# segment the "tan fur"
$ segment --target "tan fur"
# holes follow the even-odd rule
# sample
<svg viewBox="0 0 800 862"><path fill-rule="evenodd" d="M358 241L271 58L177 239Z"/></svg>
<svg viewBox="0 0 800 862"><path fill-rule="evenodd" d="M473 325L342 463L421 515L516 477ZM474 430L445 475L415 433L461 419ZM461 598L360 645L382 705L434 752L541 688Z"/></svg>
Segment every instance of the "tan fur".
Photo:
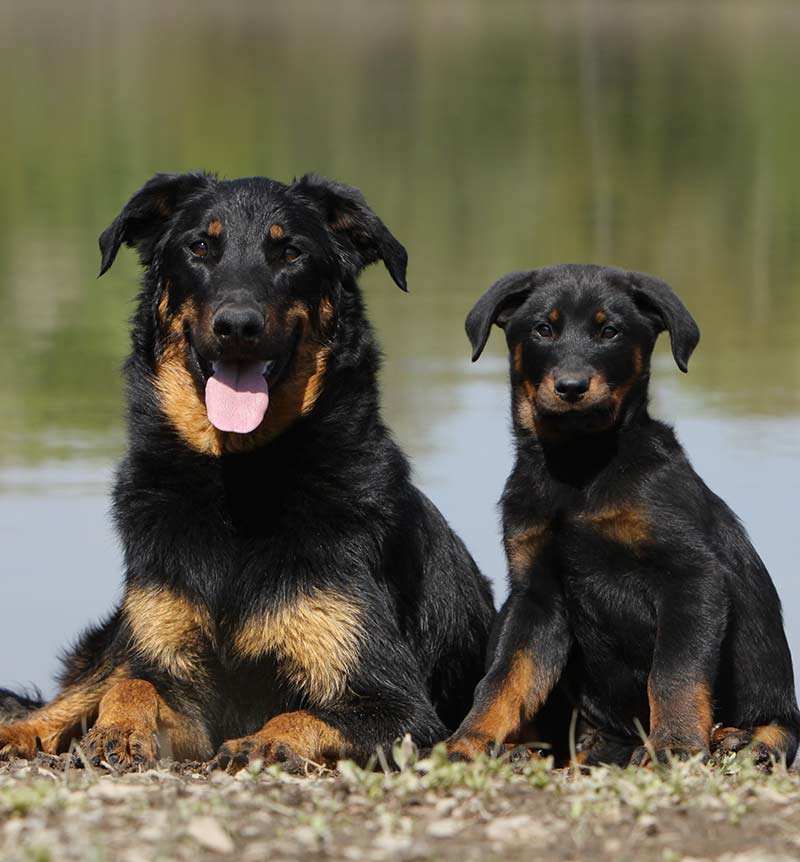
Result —
<svg viewBox="0 0 800 862"><path fill-rule="evenodd" d="M128 669L121 667L110 672L101 670L70 686L47 705L33 712L24 720L0 728L0 755L13 754L30 758L34 756L38 747L36 741L38 736L43 752L57 754L65 751L71 740L80 738L83 732L95 719L100 702L107 691L126 675Z"/></svg>
<svg viewBox="0 0 800 862"><path fill-rule="evenodd" d="M195 681L204 676L203 658L208 645L213 642L213 630L211 621L206 610L164 587L134 587L127 590L123 605L123 613L132 633L132 648L148 661L152 662L176 678Z"/></svg>
<svg viewBox="0 0 800 862"><path fill-rule="evenodd" d="M212 742L206 727L200 720L175 711L159 696L158 709L158 729L159 743L162 757L178 761L185 760L193 760L204 761L210 759L214 753Z"/></svg>
<svg viewBox="0 0 800 862"><path fill-rule="evenodd" d="M274 223L269 227L269 235L271 239L276 240L281 239L284 235L284 229L280 224Z"/></svg>
<svg viewBox="0 0 800 862"><path fill-rule="evenodd" d="M560 317L559 311L557 309L553 309L547 315L549 320L554 323L558 321Z"/></svg>
<svg viewBox="0 0 800 862"><path fill-rule="evenodd" d="M612 506L594 513L585 513L578 516L578 521L586 524L610 540L635 548L647 542L650 534L650 524L646 513L640 505L631 503Z"/></svg>
<svg viewBox="0 0 800 862"><path fill-rule="evenodd" d="M224 227L223 223L218 219L214 219L208 224L207 229L208 234L212 237L218 237L223 233Z"/></svg>
<svg viewBox="0 0 800 862"><path fill-rule="evenodd" d="M604 323L607 319L605 312L601 311L597 311L594 316L595 321L598 325Z"/></svg>
<svg viewBox="0 0 800 862"><path fill-rule="evenodd" d="M346 754L348 745L346 738L335 728L304 710L279 714L267 722L261 730L249 737L227 741L223 747L227 754L233 758L246 752L250 760L262 759L269 763L279 759L305 760L312 763L333 765Z"/></svg>
<svg viewBox="0 0 800 862"><path fill-rule="evenodd" d="M686 684L667 702L662 701L655 690L651 678L648 682L648 695L650 710L650 738L656 746L698 739L703 741L706 747L710 745L713 722L713 705L710 687L706 683Z"/></svg>
<svg viewBox="0 0 800 862"><path fill-rule="evenodd" d="M753 727L753 742L763 744L773 752L778 757L788 750L790 734L783 726L776 724L764 725Z"/></svg>
<svg viewBox="0 0 800 862"><path fill-rule="evenodd" d="M251 451L265 444L287 429L297 419L311 412L323 390L325 374L330 357L325 334L334 315L332 303L326 298L321 301L318 311L319 324L313 324L308 309L301 302L292 306L286 314L286 328L301 326L301 336L288 375L270 395L270 403L261 425L250 434L219 432L208 420L203 394L199 393L193 377L186 364L186 348L183 332L187 323L197 324L197 312L190 303L169 322L169 336L160 361L155 380L164 413L183 441L192 449L207 455L218 456L224 453L241 453Z"/></svg>
<svg viewBox="0 0 800 862"><path fill-rule="evenodd" d="M549 530L549 524L535 524L509 536L505 540L506 552L509 563L509 567L513 577L522 578L529 572L543 546L547 541Z"/></svg>
<svg viewBox="0 0 800 862"><path fill-rule="evenodd" d="M336 700L344 690L349 676L358 659L360 642L363 635L361 610L352 599L331 591L316 590L310 594L299 596L282 607L246 621L235 638L234 648L243 657L256 660L271 653L277 656L281 673L306 695L312 705L324 705Z"/></svg>
<svg viewBox="0 0 800 862"><path fill-rule="evenodd" d="M465 721L457 736L447 745L449 753L472 757L486 750L491 743L515 742L528 721L540 708L549 692L550 681L541 674L530 654L525 651L518 651L512 658L511 668L504 678L501 686L488 704L480 706L476 704Z"/></svg>

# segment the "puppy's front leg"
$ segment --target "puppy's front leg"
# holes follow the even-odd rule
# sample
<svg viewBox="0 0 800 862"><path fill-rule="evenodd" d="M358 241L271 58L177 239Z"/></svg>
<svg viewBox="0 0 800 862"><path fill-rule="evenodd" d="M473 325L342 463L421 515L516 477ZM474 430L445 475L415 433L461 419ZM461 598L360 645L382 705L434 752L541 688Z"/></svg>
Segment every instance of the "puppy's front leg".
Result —
<svg viewBox="0 0 800 862"><path fill-rule="evenodd" d="M647 764L653 751L661 762L666 761L668 751L681 758L699 754L708 757L714 717L713 688L719 661L720 648L725 629L726 610L721 576L713 572L681 573L673 570L658 599L656 640L651 669L648 680L649 720L649 735L647 745L637 748L630 761L635 764Z"/></svg>
<svg viewBox="0 0 800 862"><path fill-rule="evenodd" d="M521 742L519 735L543 705L559 678L567 661L571 641L563 599L556 579L541 571L527 587L514 589L505 604L498 621L498 634L490 669L477 688L472 709L447 744L449 753L456 758L471 758L506 742Z"/></svg>

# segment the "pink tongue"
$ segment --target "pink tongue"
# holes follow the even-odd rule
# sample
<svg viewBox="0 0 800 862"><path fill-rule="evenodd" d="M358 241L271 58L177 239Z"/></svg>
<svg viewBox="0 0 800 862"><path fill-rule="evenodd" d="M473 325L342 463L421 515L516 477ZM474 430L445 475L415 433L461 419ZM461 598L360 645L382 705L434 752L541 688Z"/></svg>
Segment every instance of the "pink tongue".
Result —
<svg viewBox="0 0 800 862"><path fill-rule="evenodd" d="M209 420L220 431L240 433L248 433L256 429L263 420L269 402L268 387L263 373L264 363L217 362L214 367L214 373L208 380L206 386L206 407Z"/></svg>

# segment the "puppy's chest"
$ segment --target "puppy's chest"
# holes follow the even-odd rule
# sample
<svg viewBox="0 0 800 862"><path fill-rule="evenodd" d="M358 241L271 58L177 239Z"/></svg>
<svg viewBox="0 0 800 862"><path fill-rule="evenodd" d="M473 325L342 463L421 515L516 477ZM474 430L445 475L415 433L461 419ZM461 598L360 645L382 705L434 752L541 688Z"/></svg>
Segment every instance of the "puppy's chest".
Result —
<svg viewBox="0 0 800 862"><path fill-rule="evenodd" d="M199 685L213 685L215 680L262 668L275 674L299 696L314 705L324 705L340 696L358 659L363 632L362 609L356 600L334 589L312 588L253 606L241 595L238 601L230 599L214 612L203 602L162 586L128 587L123 607L123 614L130 632L130 647L135 657L178 680Z"/></svg>
<svg viewBox="0 0 800 862"><path fill-rule="evenodd" d="M624 502L605 506L579 507L562 511L548 517L529 517L522 527L506 530L505 543L511 577L515 580L523 580L535 573L537 567L547 565L554 567L566 578L579 576L584 573L597 575L605 571L611 573L625 567L638 567L644 563L651 543L653 526L651 516L641 504Z"/></svg>

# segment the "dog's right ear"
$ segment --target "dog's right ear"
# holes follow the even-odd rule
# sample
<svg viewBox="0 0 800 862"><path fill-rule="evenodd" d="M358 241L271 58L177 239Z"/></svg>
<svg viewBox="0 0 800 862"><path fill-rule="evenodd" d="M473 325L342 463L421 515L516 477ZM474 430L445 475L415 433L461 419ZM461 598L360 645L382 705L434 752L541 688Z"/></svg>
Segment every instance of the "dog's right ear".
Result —
<svg viewBox="0 0 800 862"><path fill-rule="evenodd" d="M100 236L99 243L102 259L100 277L112 266L122 242L137 249L142 265L149 266L156 243L168 221L182 203L198 193L212 187L217 182L213 176L203 173L157 174L133 195L113 222Z"/></svg>
<svg viewBox="0 0 800 862"><path fill-rule="evenodd" d="M535 286L535 278L536 270L528 270L508 273L490 287L480 298L467 316L465 327L473 349L472 358L473 363L479 358L488 339L490 330L493 323L504 329L513 314L527 298Z"/></svg>

